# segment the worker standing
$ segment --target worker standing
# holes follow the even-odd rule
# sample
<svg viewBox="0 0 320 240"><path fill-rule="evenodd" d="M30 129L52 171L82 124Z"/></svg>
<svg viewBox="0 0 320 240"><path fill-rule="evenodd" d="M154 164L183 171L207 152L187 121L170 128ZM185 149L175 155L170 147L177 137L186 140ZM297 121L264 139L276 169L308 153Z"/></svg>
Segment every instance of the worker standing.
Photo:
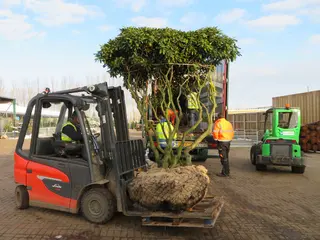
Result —
<svg viewBox="0 0 320 240"><path fill-rule="evenodd" d="M231 142L234 136L234 132L232 124L228 121L225 118L223 114L219 114L217 119L214 124L213 137L217 142L218 143L218 147L219 155L221 162L222 166L222 170L221 173L217 174L217 175L222 177L229 176L230 172L229 163L229 154Z"/></svg>
<svg viewBox="0 0 320 240"><path fill-rule="evenodd" d="M190 117L190 123L189 127L191 127L195 125L196 121L198 121L198 112L200 108L198 103L198 99L197 94L196 92L191 92L188 96L188 109Z"/></svg>
<svg viewBox="0 0 320 240"><path fill-rule="evenodd" d="M176 116L178 112L177 110L175 111L171 110L173 109L168 109L167 112L168 118L169 120L172 124L173 126L175 123Z"/></svg>
<svg viewBox="0 0 320 240"><path fill-rule="evenodd" d="M158 137L160 145L161 148L165 148L167 145L167 139L169 139L170 132L173 131L174 127L173 126L170 122L167 122L166 118L165 118L162 116L160 116L160 121L156 126L156 133ZM174 134L172 144L173 147L176 146L177 133Z"/></svg>

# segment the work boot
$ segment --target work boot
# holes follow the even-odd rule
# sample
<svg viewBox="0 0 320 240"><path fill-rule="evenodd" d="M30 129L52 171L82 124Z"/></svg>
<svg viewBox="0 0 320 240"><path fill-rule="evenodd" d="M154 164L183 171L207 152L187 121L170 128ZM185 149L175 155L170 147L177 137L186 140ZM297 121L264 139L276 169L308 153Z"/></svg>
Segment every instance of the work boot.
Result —
<svg viewBox="0 0 320 240"><path fill-rule="evenodd" d="M224 168L225 167L223 167L220 173L216 174L217 176L222 177L226 177L229 176L225 173Z"/></svg>
<svg viewBox="0 0 320 240"><path fill-rule="evenodd" d="M221 173L216 174L217 176L222 177L229 177L227 175L221 172Z"/></svg>
<svg viewBox="0 0 320 240"><path fill-rule="evenodd" d="M228 159L225 159L223 165L223 173L228 176L229 176L230 172L229 161Z"/></svg>

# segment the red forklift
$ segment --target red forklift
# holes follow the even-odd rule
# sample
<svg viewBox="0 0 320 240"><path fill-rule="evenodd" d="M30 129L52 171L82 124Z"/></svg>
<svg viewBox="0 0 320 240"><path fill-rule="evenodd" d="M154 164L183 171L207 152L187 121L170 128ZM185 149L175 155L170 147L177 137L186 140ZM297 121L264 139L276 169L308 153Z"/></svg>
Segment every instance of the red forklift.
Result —
<svg viewBox="0 0 320 240"><path fill-rule="evenodd" d="M127 185L135 177L138 170L148 171L148 165L145 158L143 140L130 140L129 135L125 103L124 93L121 87L108 87L106 83L100 83L95 85L50 93L50 88L31 99L28 105L14 155L14 177L16 185L15 200L18 209L24 209L33 206L62 211L76 214L81 213L89 222L101 224L111 220L115 212L121 212L127 216L142 216L142 225L149 226L166 226L212 228L222 209L224 202L222 198L208 196L195 206L192 211L175 212L163 211L150 211L131 201L127 193ZM75 111L79 120L79 128L83 136L83 141L78 143L68 143L61 140L62 127ZM43 120L41 113L56 108L60 111L55 130L51 136L42 136L40 127ZM100 124L99 132L94 134L87 116L89 111L94 112L99 120ZM28 147L25 140L31 132L31 141Z"/></svg>

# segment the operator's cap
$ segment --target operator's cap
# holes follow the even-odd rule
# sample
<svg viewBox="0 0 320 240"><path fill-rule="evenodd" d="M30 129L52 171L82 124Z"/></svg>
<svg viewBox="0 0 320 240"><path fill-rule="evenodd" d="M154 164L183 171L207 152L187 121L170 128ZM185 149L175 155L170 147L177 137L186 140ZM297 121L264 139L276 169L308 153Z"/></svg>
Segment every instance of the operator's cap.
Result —
<svg viewBox="0 0 320 240"><path fill-rule="evenodd" d="M72 119L74 117L78 117L77 113L75 112L77 111L73 111L72 116L71 114ZM85 115L85 113L81 111L80 110L80 114L83 118Z"/></svg>

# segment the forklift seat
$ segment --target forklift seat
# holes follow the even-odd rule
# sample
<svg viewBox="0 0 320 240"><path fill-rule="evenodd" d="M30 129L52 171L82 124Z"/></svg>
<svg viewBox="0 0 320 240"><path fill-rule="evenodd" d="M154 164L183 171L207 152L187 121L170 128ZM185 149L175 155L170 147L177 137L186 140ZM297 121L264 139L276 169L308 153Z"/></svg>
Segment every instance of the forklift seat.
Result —
<svg viewBox="0 0 320 240"><path fill-rule="evenodd" d="M61 140L61 133L59 132L60 133L53 134L54 138L53 146L54 150L58 157L65 157L72 156L82 154L83 144L78 144L65 142Z"/></svg>
<svg viewBox="0 0 320 240"><path fill-rule="evenodd" d="M55 154L54 148L53 146L54 138L52 137L49 137L45 138L38 138L37 140L36 151L36 155L43 155L50 156Z"/></svg>

